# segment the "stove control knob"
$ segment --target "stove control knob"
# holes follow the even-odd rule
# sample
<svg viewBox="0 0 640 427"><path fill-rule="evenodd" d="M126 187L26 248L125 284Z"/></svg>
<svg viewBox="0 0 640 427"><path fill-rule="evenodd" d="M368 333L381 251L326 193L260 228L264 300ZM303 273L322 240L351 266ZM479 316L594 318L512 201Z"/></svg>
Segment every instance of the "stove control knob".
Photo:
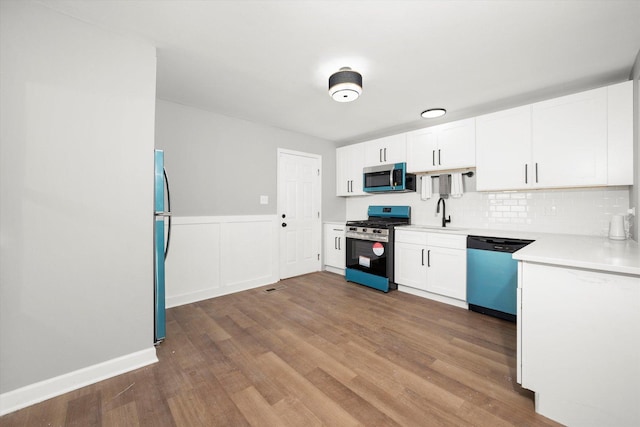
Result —
<svg viewBox="0 0 640 427"><path fill-rule="evenodd" d="M364 228L363 227L362 232L367 232L367 230L368 229Z"/></svg>
<svg viewBox="0 0 640 427"><path fill-rule="evenodd" d="M357 227L351 227L350 226L349 231L357 231Z"/></svg>

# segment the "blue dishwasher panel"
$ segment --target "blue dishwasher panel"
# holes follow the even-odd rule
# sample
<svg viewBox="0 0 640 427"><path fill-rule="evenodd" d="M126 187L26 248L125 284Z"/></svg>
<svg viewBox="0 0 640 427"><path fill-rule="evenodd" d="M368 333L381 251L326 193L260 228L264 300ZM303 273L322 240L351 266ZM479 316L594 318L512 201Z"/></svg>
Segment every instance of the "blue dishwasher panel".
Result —
<svg viewBox="0 0 640 427"><path fill-rule="evenodd" d="M468 303L515 315L517 311L517 261L512 258L512 253L491 251L478 249L467 249L467 297Z"/></svg>

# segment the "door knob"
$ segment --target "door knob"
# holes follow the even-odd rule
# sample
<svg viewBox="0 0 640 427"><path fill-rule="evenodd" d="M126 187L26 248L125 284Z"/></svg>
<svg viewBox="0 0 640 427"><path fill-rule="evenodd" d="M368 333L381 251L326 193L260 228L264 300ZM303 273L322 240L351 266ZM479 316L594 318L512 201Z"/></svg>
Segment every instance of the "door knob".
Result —
<svg viewBox="0 0 640 427"><path fill-rule="evenodd" d="M281 225L283 226L281 227L286 227L287 225L287 224L283 222Z"/></svg>

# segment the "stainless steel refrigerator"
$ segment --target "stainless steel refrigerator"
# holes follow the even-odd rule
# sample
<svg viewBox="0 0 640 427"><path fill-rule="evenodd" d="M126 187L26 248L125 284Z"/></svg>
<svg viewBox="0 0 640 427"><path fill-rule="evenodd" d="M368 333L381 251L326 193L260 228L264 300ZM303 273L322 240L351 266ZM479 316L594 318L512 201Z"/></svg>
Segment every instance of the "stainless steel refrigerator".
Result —
<svg viewBox="0 0 640 427"><path fill-rule="evenodd" d="M171 213L169 184L164 166L164 152L161 150L155 150L155 178L154 207L155 211L154 220L154 264L155 268L154 281L154 342L156 345L163 341L166 336L165 291L165 261L168 253L171 234Z"/></svg>

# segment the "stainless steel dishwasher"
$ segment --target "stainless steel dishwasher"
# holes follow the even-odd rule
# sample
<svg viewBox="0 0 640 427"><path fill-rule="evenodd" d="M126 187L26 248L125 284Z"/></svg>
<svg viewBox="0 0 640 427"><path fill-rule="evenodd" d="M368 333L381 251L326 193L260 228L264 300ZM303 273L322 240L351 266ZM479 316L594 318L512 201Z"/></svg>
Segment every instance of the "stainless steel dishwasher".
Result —
<svg viewBox="0 0 640 427"><path fill-rule="evenodd" d="M470 310L515 322L517 310L517 261L512 258L512 253L530 244L532 240L511 239L469 235L467 239L467 301Z"/></svg>

